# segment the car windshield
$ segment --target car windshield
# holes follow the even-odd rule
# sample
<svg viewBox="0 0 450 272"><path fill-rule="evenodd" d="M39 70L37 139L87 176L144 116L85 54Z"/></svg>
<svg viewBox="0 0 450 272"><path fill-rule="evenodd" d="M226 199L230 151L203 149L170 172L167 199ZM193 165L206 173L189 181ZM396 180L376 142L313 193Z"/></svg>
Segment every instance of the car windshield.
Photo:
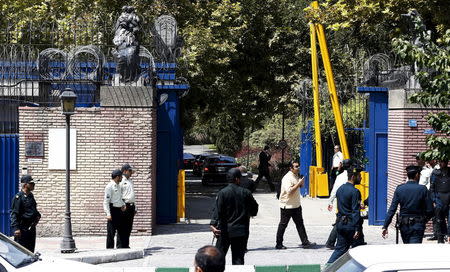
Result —
<svg viewBox="0 0 450 272"><path fill-rule="evenodd" d="M236 163L235 159L231 157L213 157L208 159L209 163Z"/></svg>
<svg viewBox="0 0 450 272"><path fill-rule="evenodd" d="M195 158L192 154L188 153L183 153L183 159L195 159Z"/></svg>
<svg viewBox="0 0 450 272"><path fill-rule="evenodd" d="M360 272L365 270L366 268L359 263L351 257L351 255L347 252L326 269L325 272Z"/></svg>
<svg viewBox="0 0 450 272"><path fill-rule="evenodd" d="M17 268L29 264L38 260L38 256L23 248L10 240L10 239L3 235L0 235L0 256L13 266Z"/></svg>

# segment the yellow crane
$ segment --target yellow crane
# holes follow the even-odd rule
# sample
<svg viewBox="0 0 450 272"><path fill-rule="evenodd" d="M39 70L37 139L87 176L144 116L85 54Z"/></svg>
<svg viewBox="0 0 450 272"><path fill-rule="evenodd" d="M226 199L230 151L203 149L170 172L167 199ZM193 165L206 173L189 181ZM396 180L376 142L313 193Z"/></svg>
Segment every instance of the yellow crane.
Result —
<svg viewBox="0 0 450 272"><path fill-rule="evenodd" d="M319 84L319 80L318 76L319 68L317 52L317 40L318 40L326 76L327 84L339 139L340 145L345 160L350 158L339 103L331 64L323 26L319 23L314 22L310 22L311 57L312 67L312 80L314 104L314 115L316 162L317 166L310 166L310 196L314 197L319 196L328 196L328 177L322 165L322 148L320 126L320 117ZM319 6L317 1L313 1L311 5L312 10L318 10Z"/></svg>

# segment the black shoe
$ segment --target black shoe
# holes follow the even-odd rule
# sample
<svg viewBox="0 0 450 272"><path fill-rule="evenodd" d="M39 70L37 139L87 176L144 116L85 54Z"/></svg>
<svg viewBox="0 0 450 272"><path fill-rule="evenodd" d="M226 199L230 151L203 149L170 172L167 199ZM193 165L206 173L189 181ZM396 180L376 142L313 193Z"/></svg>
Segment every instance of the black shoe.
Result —
<svg viewBox="0 0 450 272"><path fill-rule="evenodd" d="M433 236L427 239L429 241L433 241L438 240L438 237L437 236Z"/></svg>
<svg viewBox="0 0 450 272"><path fill-rule="evenodd" d="M328 245L327 243L326 248L327 248L331 250L334 250L335 248L335 246L333 245Z"/></svg>
<svg viewBox="0 0 450 272"><path fill-rule="evenodd" d="M310 248L317 245L316 243L308 241L308 242L301 245L303 248Z"/></svg>
<svg viewBox="0 0 450 272"><path fill-rule="evenodd" d="M283 245L276 245L276 247L274 248L281 250L287 249L288 248Z"/></svg>

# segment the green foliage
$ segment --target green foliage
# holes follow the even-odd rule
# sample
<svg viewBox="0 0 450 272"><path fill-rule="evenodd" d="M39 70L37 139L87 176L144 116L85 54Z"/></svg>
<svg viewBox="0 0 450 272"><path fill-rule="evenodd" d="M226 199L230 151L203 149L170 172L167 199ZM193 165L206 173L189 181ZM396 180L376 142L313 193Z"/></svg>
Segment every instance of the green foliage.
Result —
<svg viewBox="0 0 450 272"><path fill-rule="evenodd" d="M430 39L429 35L422 33L418 38L420 43L416 42L411 42L410 39L400 38L394 40L393 43L397 54L405 60L416 65L418 69L415 75L423 90L412 95L410 99L412 103L418 103L426 107L446 107L450 106L450 28L442 37L435 42ZM441 111L440 113L430 114L426 119L433 129L445 135L439 136L434 135L427 137L426 142L430 149L422 154L425 159L450 160L450 114ZM416 23L416 28L420 28L423 24L419 19Z"/></svg>

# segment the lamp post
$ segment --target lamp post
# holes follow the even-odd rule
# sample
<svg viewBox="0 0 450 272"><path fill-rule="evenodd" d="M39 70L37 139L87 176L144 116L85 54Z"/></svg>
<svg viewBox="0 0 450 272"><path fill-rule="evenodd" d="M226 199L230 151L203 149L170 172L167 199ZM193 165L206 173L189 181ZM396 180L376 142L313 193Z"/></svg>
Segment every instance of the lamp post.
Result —
<svg viewBox="0 0 450 272"><path fill-rule="evenodd" d="M77 96L71 89L67 88L60 96L62 109L62 114L66 115L66 210L65 215L64 234L63 239L61 243L61 253L72 253L76 250L75 243L72 233L71 217L70 206L70 116L75 113L75 103Z"/></svg>

